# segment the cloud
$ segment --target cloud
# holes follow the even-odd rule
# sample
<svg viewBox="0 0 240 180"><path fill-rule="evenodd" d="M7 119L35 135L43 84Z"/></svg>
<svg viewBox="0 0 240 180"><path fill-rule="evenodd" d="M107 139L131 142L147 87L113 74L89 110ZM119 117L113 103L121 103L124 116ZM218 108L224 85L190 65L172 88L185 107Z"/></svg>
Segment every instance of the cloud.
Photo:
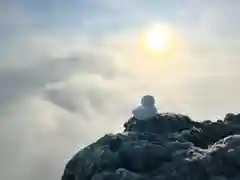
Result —
<svg viewBox="0 0 240 180"><path fill-rule="evenodd" d="M121 87L120 83L125 76L121 67L121 61L111 53L108 53L92 47L92 49L75 52L74 48L60 56L55 57L50 54L48 58L39 60L32 64L20 67L4 68L0 69L0 82L1 92L0 96L1 110L0 130L1 134L0 141L3 147L0 152L2 161L0 171L3 179L9 180L14 179L56 179L60 177L67 159L80 148L107 132L121 130L121 125L128 115L121 115L117 118L115 113L121 102L128 99L122 98L123 92L117 88ZM58 48L51 46L53 51ZM31 50L36 51L33 47ZM114 81L119 78L119 81Z"/></svg>
<svg viewBox="0 0 240 180"><path fill-rule="evenodd" d="M5 117L1 117L1 136L0 140L3 145L1 149L1 157L3 164L1 164L1 174L3 179L13 179L18 177L20 179L40 179L46 175L46 179L54 179L59 176L56 171L61 171L64 153L67 158L66 150L70 154L71 143L75 143L79 145L84 144L84 140L77 142L79 137L85 137L80 135L83 133L84 129L78 129L81 127L77 120L69 114L55 106L47 102L35 97L29 98L13 106L14 115L10 112L5 114ZM66 138L72 141L64 142Z"/></svg>

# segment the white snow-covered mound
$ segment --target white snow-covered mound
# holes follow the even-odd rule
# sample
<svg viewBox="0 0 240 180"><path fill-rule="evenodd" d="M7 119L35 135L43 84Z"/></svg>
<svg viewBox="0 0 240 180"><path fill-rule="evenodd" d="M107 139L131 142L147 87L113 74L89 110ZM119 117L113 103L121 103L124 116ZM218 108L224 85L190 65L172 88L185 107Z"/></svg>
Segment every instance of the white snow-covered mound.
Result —
<svg viewBox="0 0 240 180"><path fill-rule="evenodd" d="M141 101L141 105L137 106L132 112L134 117L140 120L146 120L151 118L157 115L157 108L155 106L155 100L153 96L149 95L146 95L142 97Z"/></svg>

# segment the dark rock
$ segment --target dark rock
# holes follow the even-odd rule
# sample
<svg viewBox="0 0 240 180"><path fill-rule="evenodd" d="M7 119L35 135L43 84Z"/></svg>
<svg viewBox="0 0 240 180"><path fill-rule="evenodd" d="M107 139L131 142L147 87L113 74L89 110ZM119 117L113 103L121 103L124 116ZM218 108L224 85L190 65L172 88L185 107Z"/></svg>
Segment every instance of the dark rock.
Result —
<svg viewBox="0 0 240 180"><path fill-rule="evenodd" d="M188 116L181 115L179 114L174 114L166 113L164 114L159 114L155 117L148 120L137 120L136 118L132 117L128 122L124 124L125 130L125 132L142 132L161 133L159 134L168 133L178 132L180 131L191 128L192 127L197 123L192 121Z"/></svg>
<svg viewBox="0 0 240 180"><path fill-rule="evenodd" d="M229 113L227 114L226 115L224 119L224 122L229 124L232 123L230 124L234 124L238 125L236 124L240 125L240 114L234 115L236 114Z"/></svg>
<svg viewBox="0 0 240 180"><path fill-rule="evenodd" d="M212 121L196 122L192 121L189 117L183 115L169 114L160 114L153 118L146 121L140 121L132 117L128 122L124 124L125 129L124 132L115 135L111 134L106 135L87 147L77 153L67 164L61 180L156 180L239 180L240 178L240 115L228 114L223 121L211 122Z"/></svg>
<svg viewBox="0 0 240 180"><path fill-rule="evenodd" d="M109 144L109 149L114 152L115 152L120 148L122 144L122 140L117 136L117 137L112 139Z"/></svg>

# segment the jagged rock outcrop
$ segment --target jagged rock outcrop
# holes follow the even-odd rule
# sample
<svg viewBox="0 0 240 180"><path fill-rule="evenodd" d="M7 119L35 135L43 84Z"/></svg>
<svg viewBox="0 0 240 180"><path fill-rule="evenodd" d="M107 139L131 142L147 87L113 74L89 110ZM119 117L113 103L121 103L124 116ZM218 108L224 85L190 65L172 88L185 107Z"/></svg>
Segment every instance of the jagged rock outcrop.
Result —
<svg viewBox="0 0 240 180"><path fill-rule="evenodd" d="M144 121L140 121L132 117L128 122L124 124L125 129L123 133L106 135L87 147L78 152L67 164L61 180L240 180L240 115L227 114L223 121L213 122L209 121L199 122L192 121L189 117L178 114L159 114L154 118Z"/></svg>

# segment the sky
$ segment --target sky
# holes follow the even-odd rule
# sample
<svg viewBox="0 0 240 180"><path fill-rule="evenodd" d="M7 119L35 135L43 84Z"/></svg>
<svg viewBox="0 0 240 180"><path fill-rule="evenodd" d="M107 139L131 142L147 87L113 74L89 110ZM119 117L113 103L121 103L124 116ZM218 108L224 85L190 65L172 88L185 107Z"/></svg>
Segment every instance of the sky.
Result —
<svg viewBox="0 0 240 180"><path fill-rule="evenodd" d="M60 179L67 161L81 148L93 142L106 133L114 133L122 131L122 125L131 115L131 110L138 105L141 97L146 94L154 94L159 112L172 112L185 114L198 121L210 119L215 120L222 118L228 112L238 113L239 109L240 54L240 0L134 0L41 0L0 0L0 7L0 165L1 180L38 180L42 179L49 180ZM178 46L167 55L155 56L146 51L139 43L142 32L152 25L152 24L166 24L172 28L178 41Z"/></svg>

